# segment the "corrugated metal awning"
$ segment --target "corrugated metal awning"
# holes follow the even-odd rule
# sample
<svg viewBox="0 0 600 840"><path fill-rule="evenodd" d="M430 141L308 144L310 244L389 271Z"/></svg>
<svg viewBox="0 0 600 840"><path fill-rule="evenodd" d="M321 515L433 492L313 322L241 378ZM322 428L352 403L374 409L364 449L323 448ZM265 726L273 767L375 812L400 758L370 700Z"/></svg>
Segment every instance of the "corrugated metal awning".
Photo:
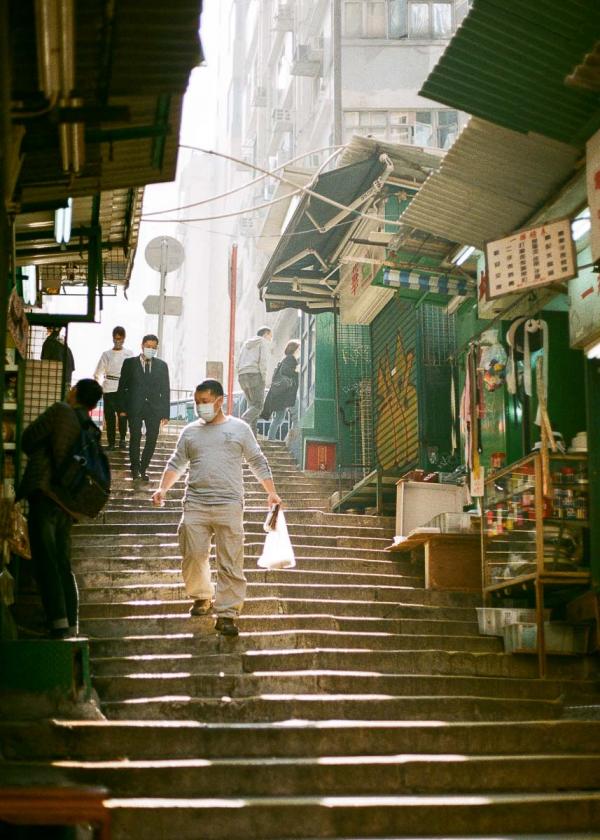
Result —
<svg viewBox="0 0 600 840"><path fill-rule="evenodd" d="M446 156L439 171L428 179L402 216L402 221L453 241L482 248L485 242L509 233L523 224L570 176L580 152L572 146L539 135L521 134L473 117Z"/></svg>
<svg viewBox="0 0 600 840"><path fill-rule="evenodd" d="M563 142L582 145L600 125L600 105L597 94L567 86L564 81L600 37L600 3L595 0L475 0L472 8L420 91L422 96L521 132L535 132Z"/></svg>

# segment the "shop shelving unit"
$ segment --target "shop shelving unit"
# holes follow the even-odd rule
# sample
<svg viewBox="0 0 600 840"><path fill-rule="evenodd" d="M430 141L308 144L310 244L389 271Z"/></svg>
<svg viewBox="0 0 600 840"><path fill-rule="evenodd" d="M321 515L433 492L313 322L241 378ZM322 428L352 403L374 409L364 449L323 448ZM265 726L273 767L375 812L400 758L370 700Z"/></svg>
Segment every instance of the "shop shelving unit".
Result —
<svg viewBox="0 0 600 840"><path fill-rule="evenodd" d="M535 599L537 630L537 649L540 677L546 674L546 658L543 615L545 590L551 590L556 599L564 592L577 593L577 587L585 587L590 581L588 528L589 500L586 455L549 453L550 480L544 489L541 454L534 453L495 473L486 480L483 504L482 539L484 598L487 605L499 600L532 591Z"/></svg>

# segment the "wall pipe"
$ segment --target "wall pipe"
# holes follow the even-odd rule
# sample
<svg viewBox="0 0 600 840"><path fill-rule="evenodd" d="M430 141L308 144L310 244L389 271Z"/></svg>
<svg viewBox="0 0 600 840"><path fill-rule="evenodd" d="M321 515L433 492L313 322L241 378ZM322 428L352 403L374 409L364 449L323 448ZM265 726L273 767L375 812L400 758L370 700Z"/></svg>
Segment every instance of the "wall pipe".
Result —
<svg viewBox="0 0 600 840"><path fill-rule="evenodd" d="M229 272L230 314L229 333L229 353L228 368L227 397L228 413L233 415L233 406L235 351L235 333L236 319L237 297L237 256L238 246L234 243L231 248Z"/></svg>

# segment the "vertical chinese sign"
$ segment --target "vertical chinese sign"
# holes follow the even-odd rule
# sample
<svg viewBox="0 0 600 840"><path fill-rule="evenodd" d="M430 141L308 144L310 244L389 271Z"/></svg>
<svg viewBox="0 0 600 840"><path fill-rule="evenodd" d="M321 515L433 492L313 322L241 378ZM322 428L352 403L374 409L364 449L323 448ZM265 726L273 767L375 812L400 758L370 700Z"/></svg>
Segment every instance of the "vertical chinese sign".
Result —
<svg viewBox="0 0 600 840"><path fill-rule="evenodd" d="M591 220L591 246L592 258L593 262L600 260L600 130L587 142L586 154L587 189Z"/></svg>

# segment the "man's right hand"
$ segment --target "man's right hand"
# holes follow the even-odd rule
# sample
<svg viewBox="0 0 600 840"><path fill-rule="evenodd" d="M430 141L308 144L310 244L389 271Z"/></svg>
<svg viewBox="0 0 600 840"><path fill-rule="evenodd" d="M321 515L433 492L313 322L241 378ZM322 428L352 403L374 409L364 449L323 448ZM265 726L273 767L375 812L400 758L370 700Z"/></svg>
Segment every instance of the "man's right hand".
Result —
<svg viewBox="0 0 600 840"><path fill-rule="evenodd" d="M166 490L159 489L154 492L152 496L152 500L153 506L158 507L163 507L165 503L166 495Z"/></svg>
<svg viewBox="0 0 600 840"><path fill-rule="evenodd" d="M127 413L122 411L120 413L119 411L119 416L122 417L126 417L127 415Z"/></svg>

